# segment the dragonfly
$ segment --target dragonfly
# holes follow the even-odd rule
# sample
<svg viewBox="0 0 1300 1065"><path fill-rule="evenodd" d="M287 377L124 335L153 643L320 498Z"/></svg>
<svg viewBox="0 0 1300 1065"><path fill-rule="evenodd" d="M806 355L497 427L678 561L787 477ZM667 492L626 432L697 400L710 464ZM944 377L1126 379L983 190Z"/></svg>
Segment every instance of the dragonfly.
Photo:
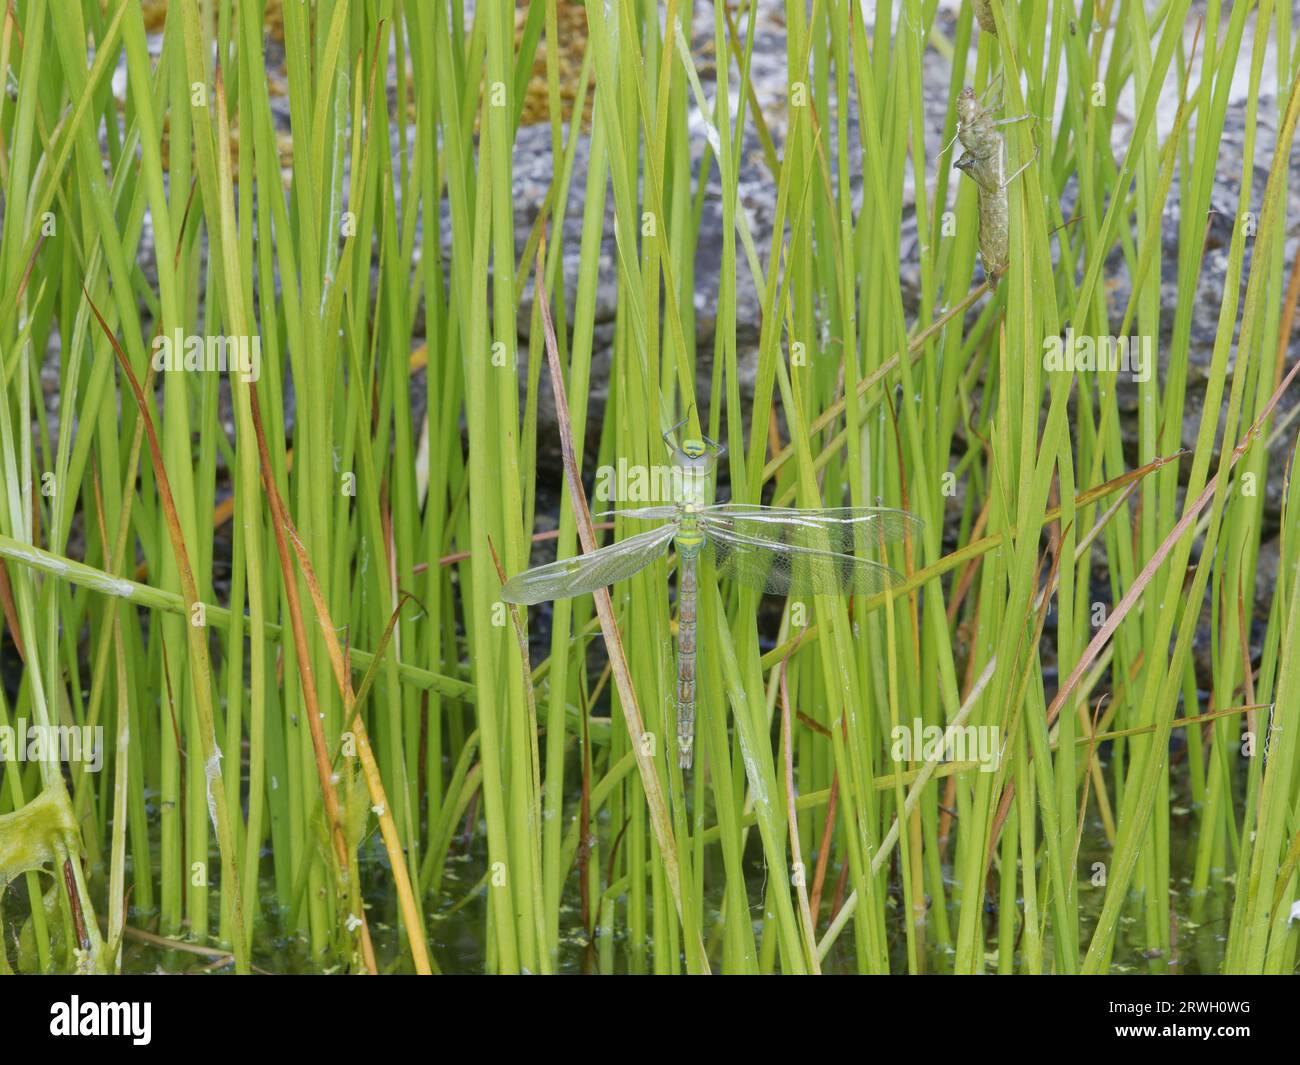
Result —
<svg viewBox="0 0 1300 1065"><path fill-rule="evenodd" d="M619 509L614 513L626 518L660 522L660 526L582 555L531 568L512 577L503 587L503 600L526 605L583 595L619 582L648 567L675 545L678 563L677 584L678 621L676 698L678 763L684 771L692 767L696 700L696 616L699 562L710 556L720 577L759 591L781 595L872 594L900 586L904 578L886 564L857 556L918 533L923 524L913 514L901 509L837 507L817 510L712 501L715 465L726 449L705 437L671 441L678 424L662 435L671 457L672 504Z"/></svg>

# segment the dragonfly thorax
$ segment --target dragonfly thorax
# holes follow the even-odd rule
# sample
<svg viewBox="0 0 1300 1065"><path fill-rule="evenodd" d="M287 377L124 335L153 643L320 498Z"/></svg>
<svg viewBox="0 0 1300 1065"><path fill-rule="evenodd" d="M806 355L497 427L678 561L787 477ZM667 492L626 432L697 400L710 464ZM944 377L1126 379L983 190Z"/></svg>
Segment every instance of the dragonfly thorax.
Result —
<svg viewBox="0 0 1300 1065"><path fill-rule="evenodd" d="M693 508L697 510L712 502L712 485L717 456L697 440L686 440L673 451L672 460L674 471L676 502L683 508Z"/></svg>

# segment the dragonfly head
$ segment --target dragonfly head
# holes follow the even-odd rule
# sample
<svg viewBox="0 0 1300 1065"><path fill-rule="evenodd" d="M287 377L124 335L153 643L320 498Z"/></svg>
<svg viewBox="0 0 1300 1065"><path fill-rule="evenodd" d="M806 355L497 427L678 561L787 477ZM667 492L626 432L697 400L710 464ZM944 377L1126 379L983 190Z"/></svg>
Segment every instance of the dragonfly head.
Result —
<svg viewBox="0 0 1300 1065"><path fill-rule="evenodd" d="M687 419L683 419L663 434L663 439L676 464L684 466L704 466L710 470L725 451L725 447L716 443L706 436L681 438L679 443L675 444L672 439L674 432L686 423Z"/></svg>
<svg viewBox="0 0 1300 1065"><path fill-rule="evenodd" d="M711 470L718 460L725 453L725 447L714 442L706 436L695 438L688 437L682 439L675 446L670 438L671 430L663 436L675 463L680 466Z"/></svg>
<svg viewBox="0 0 1300 1065"><path fill-rule="evenodd" d="M671 445L675 501L681 504L692 504L698 507L710 503L712 496L711 482L721 449L706 438L685 438L675 446Z"/></svg>
<svg viewBox="0 0 1300 1065"><path fill-rule="evenodd" d="M672 457L673 464L687 475L698 478L707 478L711 476L722 451L717 445L705 439L683 439L677 447L673 448Z"/></svg>

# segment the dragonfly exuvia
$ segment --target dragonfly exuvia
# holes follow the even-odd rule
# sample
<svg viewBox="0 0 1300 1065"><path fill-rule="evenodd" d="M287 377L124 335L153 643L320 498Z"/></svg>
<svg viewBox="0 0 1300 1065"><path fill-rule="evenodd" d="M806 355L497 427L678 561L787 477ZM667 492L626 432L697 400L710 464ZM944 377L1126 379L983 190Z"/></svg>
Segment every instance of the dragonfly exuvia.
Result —
<svg viewBox="0 0 1300 1065"><path fill-rule="evenodd" d="M666 553L674 541L678 557L677 734L680 767L692 767L695 709L697 567L702 553L711 551L719 576L761 591L785 595L871 594L899 585L903 577L885 564L856 556L918 532L922 522L907 511L884 508L832 508L815 510L734 503L712 504L713 471L724 449L706 438L671 443L672 429L663 436L672 456L675 503L618 510L624 518L663 522L655 529L625 538L592 552L530 569L508 580L501 595L509 603L530 604L585 594L632 576Z"/></svg>

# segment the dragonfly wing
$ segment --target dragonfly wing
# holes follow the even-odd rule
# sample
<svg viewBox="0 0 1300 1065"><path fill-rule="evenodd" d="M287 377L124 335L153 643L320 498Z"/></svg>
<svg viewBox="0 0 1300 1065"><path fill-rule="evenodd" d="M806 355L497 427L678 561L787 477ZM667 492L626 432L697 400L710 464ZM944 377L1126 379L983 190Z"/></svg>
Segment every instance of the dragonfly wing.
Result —
<svg viewBox="0 0 1300 1065"><path fill-rule="evenodd" d="M884 508L831 508L820 510L770 507L748 504L728 503L705 508L700 520L709 532L717 530L781 545L850 554L860 551L879 551L884 544L901 541L910 535L918 535L924 524L915 515L903 510Z"/></svg>
<svg viewBox="0 0 1300 1065"><path fill-rule="evenodd" d="M706 535L713 548L720 575L746 586L770 593L803 595L872 594L898 585L903 581L900 574L883 564L842 553L763 539L708 525Z"/></svg>
<svg viewBox="0 0 1300 1065"><path fill-rule="evenodd" d="M626 578L643 569L663 554L676 531L676 524L669 524L617 542L592 552L530 569L513 577L503 586L502 597L506 602L532 604L547 600L568 598L588 593Z"/></svg>
<svg viewBox="0 0 1300 1065"><path fill-rule="evenodd" d="M636 508L628 508L606 511L598 513L592 516L597 518L610 517L632 518L640 520L669 520L678 517L678 508L673 505L658 505Z"/></svg>

